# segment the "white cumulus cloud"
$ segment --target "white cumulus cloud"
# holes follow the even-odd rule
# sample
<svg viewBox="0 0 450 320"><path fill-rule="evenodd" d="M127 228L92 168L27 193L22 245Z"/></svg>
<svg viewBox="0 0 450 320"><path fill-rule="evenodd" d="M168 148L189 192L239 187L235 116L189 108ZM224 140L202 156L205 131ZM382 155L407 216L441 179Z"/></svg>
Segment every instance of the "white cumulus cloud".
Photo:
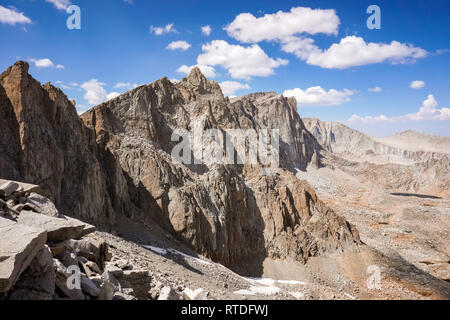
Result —
<svg viewBox="0 0 450 320"><path fill-rule="evenodd" d="M31 19L25 16L23 12L18 12L16 8L10 7L12 8L6 8L0 5L0 23L12 25L21 24L29 24L31 23Z"/></svg>
<svg viewBox="0 0 450 320"><path fill-rule="evenodd" d="M112 92L108 94L104 87L105 83L100 82L96 79L92 79L83 83L80 87L86 91L84 97L88 102L89 104L93 105L97 105L106 101L115 98L121 94L117 92Z"/></svg>
<svg viewBox="0 0 450 320"><path fill-rule="evenodd" d="M343 89L342 91L331 89L327 91L319 86L314 86L316 87L311 87L305 90L298 88L293 89L284 91L283 94L286 97L295 97L299 106L333 106L340 105L345 102L350 101L350 97L355 93L351 90L347 89Z"/></svg>
<svg viewBox="0 0 450 320"><path fill-rule="evenodd" d="M286 52L295 54L300 59L311 65L319 66L323 68L331 69L333 68L340 69L377 63L388 62L395 64L401 64L414 62L418 59L426 57L428 52L423 49L408 44L404 44L397 41L393 41L389 44L381 43L366 43L363 38L355 36L347 36L324 51L314 44L314 40L307 38L294 38L286 39L282 46L282 50Z"/></svg>
<svg viewBox="0 0 450 320"><path fill-rule="evenodd" d="M410 88L413 89L421 89L425 87L426 83L423 81L417 80L410 82Z"/></svg>
<svg viewBox="0 0 450 320"><path fill-rule="evenodd" d="M205 77L209 78L213 78L216 76L216 72L214 68L212 66L204 65L194 65L190 66L184 65L177 69L178 74L179 73L180 73L188 75L191 71L193 68L198 67Z"/></svg>
<svg viewBox="0 0 450 320"><path fill-rule="evenodd" d="M150 33L154 33L156 35L162 35L170 33L177 33L177 30L174 28L174 24L168 24L167 26L161 27L150 26Z"/></svg>
<svg viewBox="0 0 450 320"><path fill-rule="evenodd" d="M274 74L274 69L288 64L287 60L279 58L275 59L269 57L257 44L247 47L237 45L233 45L223 40L215 40L202 46L202 52L197 59L198 64L203 65L215 66L219 65L227 69L231 77L238 79L249 79L254 76L259 76L264 77Z"/></svg>
<svg viewBox="0 0 450 320"><path fill-rule="evenodd" d="M208 25L204 26L201 29L203 34L207 36L209 36L211 34L212 30L212 28Z"/></svg>
<svg viewBox="0 0 450 320"><path fill-rule="evenodd" d="M415 121L446 120L450 120L450 108L445 108L445 107L438 109L438 103L433 95L429 94L427 98L423 103L418 112L399 116L392 117L388 117L384 115L376 116L363 116L353 115L346 121L351 124L361 123L368 124L366 123L387 122L396 122Z"/></svg>
<svg viewBox="0 0 450 320"><path fill-rule="evenodd" d="M166 49L173 50L180 50L184 51L188 50L191 46L188 42L184 41L173 41L175 42L171 42L166 48Z"/></svg>
<svg viewBox="0 0 450 320"><path fill-rule="evenodd" d="M51 60L47 58L37 59L32 58L28 60L30 61L28 62L32 62L36 67L41 68L50 68L54 67L57 69L65 69L65 67L61 64L59 64L55 65Z"/></svg>
<svg viewBox="0 0 450 320"><path fill-rule="evenodd" d="M245 43L250 43L259 42L265 40L278 40L298 34L306 33L311 34L323 33L326 34L337 34L340 21L334 10L330 9L326 10L303 7L296 7L287 12L280 11L273 14L267 14L262 17L258 18L249 13L242 13L237 16L234 21L224 28L230 37Z"/></svg>
<svg viewBox="0 0 450 320"><path fill-rule="evenodd" d="M117 92L112 92L107 95L107 100L110 100L119 96L121 94Z"/></svg>
<svg viewBox="0 0 450 320"><path fill-rule="evenodd" d="M65 10L71 5L71 1L69 0L45 0L46 2L51 3L59 10Z"/></svg>
<svg viewBox="0 0 450 320"><path fill-rule="evenodd" d="M119 82L113 87L117 89L122 88L129 89L138 87L138 84L135 83L133 84L129 82L125 83L123 82Z"/></svg>
<svg viewBox="0 0 450 320"><path fill-rule="evenodd" d="M251 89L249 85L248 84L244 84L236 81L224 81L219 84L222 90L222 91L225 96L233 96L237 90L246 90Z"/></svg>
<svg viewBox="0 0 450 320"><path fill-rule="evenodd" d="M319 48L309 35L321 34L332 35L338 35L340 20L334 9L313 9L305 7L296 7L287 12L280 11L273 14L267 14L258 18L250 13L241 13L228 25L224 28L229 36L243 43L257 43L263 41L275 41L281 44L281 49L285 52L293 54L308 64L329 69L341 69L378 63L389 62L393 64L411 63L421 58L426 57L429 53L424 49L396 41L389 43L367 43L362 37L348 36L326 49Z"/></svg>
<svg viewBox="0 0 450 320"><path fill-rule="evenodd" d="M52 61L50 59L46 58L40 59L35 59L33 58L28 60L33 63L34 63L36 67L41 68L46 68L53 67L54 65Z"/></svg>

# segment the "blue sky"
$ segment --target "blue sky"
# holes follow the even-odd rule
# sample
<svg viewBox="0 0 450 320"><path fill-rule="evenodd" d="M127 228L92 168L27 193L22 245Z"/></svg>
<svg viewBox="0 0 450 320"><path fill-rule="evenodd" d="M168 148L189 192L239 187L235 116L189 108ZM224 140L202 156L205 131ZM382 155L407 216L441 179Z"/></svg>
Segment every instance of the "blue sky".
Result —
<svg viewBox="0 0 450 320"><path fill-rule="evenodd" d="M336 120L375 136L383 136L409 129L450 137L450 2L446 0L420 1L359 1L351 0L329 1L313 0L293 1L233 1L55 0L0 0L0 35L3 41L0 53L0 70L5 69L19 59L30 62L30 73L42 83L49 81L61 88L72 99L76 100L80 112L137 85L151 82L164 76L180 80L193 65L199 65L211 79L218 81L228 95L239 95L257 91L272 91L296 96L299 103L299 112L302 117L317 117L323 120ZM65 8L72 4L81 8L81 30L69 30L66 26L67 14ZM377 4L381 10L381 30L368 30L366 21L370 15L366 13L367 6ZM203 26L210 26L210 33L202 31Z"/></svg>

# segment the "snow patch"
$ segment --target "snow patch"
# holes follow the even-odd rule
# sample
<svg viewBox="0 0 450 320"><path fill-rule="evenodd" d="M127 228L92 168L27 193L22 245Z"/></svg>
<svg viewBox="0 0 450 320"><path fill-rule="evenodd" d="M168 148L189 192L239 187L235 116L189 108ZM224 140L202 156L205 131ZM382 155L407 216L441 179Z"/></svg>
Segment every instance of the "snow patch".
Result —
<svg viewBox="0 0 450 320"><path fill-rule="evenodd" d="M152 246L148 245L143 245L143 247L159 254L163 255L167 255L167 250L162 248Z"/></svg>
<svg viewBox="0 0 450 320"><path fill-rule="evenodd" d="M344 294L348 297L353 300L355 300L357 299L353 296L349 294L344 292Z"/></svg>
<svg viewBox="0 0 450 320"><path fill-rule="evenodd" d="M194 291L189 288L185 288L183 292L188 299L191 300L195 300L200 297L204 290L203 288L199 288L195 290Z"/></svg>
<svg viewBox="0 0 450 320"><path fill-rule="evenodd" d="M265 295L273 295L279 292L281 290L280 289L274 286L252 286L247 290L239 290L234 292L235 294L246 295L264 294Z"/></svg>
<svg viewBox="0 0 450 320"><path fill-rule="evenodd" d="M299 292L289 292L290 296L291 295L295 298L299 300L299 299L303 298L304 294L303 296L303 293Z"/></svg>
<svg viewBox="0 0 450 320"><path fill-rule="evenodd" d="M145 248L155 252L162 255L172 254L176 255L181 256L188 259L193 260L199 263L204 264L210 264L210 262L191 256L174 249L171 248L167 249L156 247L148 245L141 245Z"/></svg>
<svg viewBox="0 0 450 320"><path fill-rule="evenodd" d="M260 285L271 286L275 285L276 283L280 284L291 285L306 285L307 283L301 281L293 280L276 280L268 278L260 278L242 277L246 280L252 283Z"/></svg>
<svg viewBox="0 0 450 320"><path fill-rule="evenodd" d="M259 278L241 277L252 284L249 289L245 289L233 292L236 294L245 295L253 295L257 294L272 295L280 292L280 288L277 287L276 284L293 285L306 285L306 283L301 281L291 280L276 280L268 278ZM303 298L303 294L299 292L289 293L298 299Z"/></svg>

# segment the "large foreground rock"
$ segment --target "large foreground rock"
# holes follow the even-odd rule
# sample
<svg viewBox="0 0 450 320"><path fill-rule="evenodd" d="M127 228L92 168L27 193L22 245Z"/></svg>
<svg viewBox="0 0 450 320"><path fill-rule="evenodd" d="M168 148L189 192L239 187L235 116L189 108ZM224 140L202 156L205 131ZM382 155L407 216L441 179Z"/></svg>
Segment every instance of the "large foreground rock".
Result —
<svg viewBox="0 0 450 320"><path fill-rule="evenodd" d="M8 291L16 282L19 277L34 258L38 252L42 250L47 240L47 232L41 229L20 224L13 221L6 219L0 217L0 234L1 238L0 245L0 292Z"/></svg>
<svg viewBox="0 0 450 320"><path fill-rule="evenodd" d="M17 181L12 181L1 179L0 180L0 194L5 195L5 193L3 189L3 185L4 186L12 184L16 186L15 187L14 190L11 190L11 193L15 191L19 191L23 193L39 192L40 188L38 185L31 184Z"/></svg>
<svg viewBox="0 0 450 320"><path fill-rule="evenodd" d="M47 231L47 237L49 242L57 242L72 239L76 239L86 234L86 229L90 230L90 232L96 231L91 226L81 222L81 221L68 217L62 216L58 218L44 215L33 212L23 210L20 214L18 221L19 224L42 229Z"/></svg>
<svg viewBox="0 0 450 320"><path fill-rule="evenodd" d="M15 284L9 297L10 300L52 300L54 297L56 276L53 263L53 258L50 249L45 245L37 254L28 267L20 277L16 284Z"/></svg>

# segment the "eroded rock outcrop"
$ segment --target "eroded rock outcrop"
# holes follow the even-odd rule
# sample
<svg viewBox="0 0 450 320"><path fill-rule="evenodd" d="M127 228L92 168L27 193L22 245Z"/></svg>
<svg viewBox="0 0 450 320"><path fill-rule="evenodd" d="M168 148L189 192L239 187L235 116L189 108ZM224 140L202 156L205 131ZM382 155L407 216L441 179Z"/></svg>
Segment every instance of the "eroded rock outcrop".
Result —
<svg viewBox="0 0 450 320"><path fill-rule="evenodd" d="M78 217L91 220L105 227L114 224L114 213L111 203L111 196L108 189L109 174L96 157L96 144L91 141L89 131L80 120L74 106L60 90L49 83L42 85L28 74L28 63L18 61L0 75L0 105L2 116L0 133L2 137L0 159L1 178L28 182L40 185L43 195L52 200L62 213L69 213Z"/></svg>

